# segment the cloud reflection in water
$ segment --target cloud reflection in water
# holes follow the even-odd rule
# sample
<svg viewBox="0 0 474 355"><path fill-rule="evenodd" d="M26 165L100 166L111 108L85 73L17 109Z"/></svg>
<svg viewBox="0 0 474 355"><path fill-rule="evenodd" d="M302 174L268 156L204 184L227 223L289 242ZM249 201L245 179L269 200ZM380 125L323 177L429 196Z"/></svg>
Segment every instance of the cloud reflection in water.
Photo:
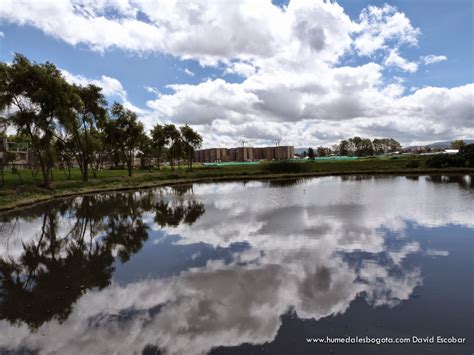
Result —
<svg viewBox="0 0 474 355"><path fill-rule="evenodd" d="M147 345L157 346L166 353L176 354L205 353L214 347L239 345L243 343L260 344L274 339L281 324L281 315L293 309L300 318L317 319L344 313L357 297L363 297L370 305L394 307L410 297L415 287L422 284L420 266L404 262L409 255L446 256L446 251L422 250L420 243L406 235L407 223L429 227L437 227L452 223L473 227L471 216L472 196L470 190L460 191L459 184L440 184L424 178L415 180L397 177L340 182L340 178L319 178L279 187L257 182L195 185L192 191L177 192L170 189L161 189L144 193L121 194L129 197L126 210L119 212L108 209L90 215L96 229L87 233L105 246L109 240L112 255L125 255L129 258L140 258L140 248L131 243L120 244L119 234L112 232L110 215L117 215L127 222L132 215L144 222L150 233L180 236L174 243L177 247L202 243L215 247L232 249L232 244L246 242L250 247L235 251L231 262L210 258L204 266L184 268L178 275L162 278L150 277L127 283L111 282L103 290L92 289L77 298L67 317L47 320L34 333L23 321L13 325L5 320L0 321L0 348L17 349L24 347L44 353L129 353L140 352ZM23 241L36 241L40 217L26 220L20 215ZM1 255L21 255L21 245L10 240L8 251L2 242ZM79 217L81 209L69 206L62 212L74 226ZM145 248L159 247L163 241L145 244ZM65 231L58 228L58 234L64 236ZM143 275L149 271L144 263Z"/></svg>

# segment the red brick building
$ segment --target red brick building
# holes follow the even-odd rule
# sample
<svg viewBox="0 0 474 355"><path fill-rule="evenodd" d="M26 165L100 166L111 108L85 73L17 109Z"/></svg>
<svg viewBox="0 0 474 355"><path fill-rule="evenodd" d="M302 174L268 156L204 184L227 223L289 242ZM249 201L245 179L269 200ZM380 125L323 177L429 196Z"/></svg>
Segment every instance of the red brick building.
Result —
<svg viewBox="0 0 474 355"><path fill-rule="evenodd" d="M294 146L276 146L274 147L256 147L258 148L250 147L224 148L212 148L200 150L196 150L194 153L194 162L239 162L261 160L284 160L293 158L294 154Z"/></svg>

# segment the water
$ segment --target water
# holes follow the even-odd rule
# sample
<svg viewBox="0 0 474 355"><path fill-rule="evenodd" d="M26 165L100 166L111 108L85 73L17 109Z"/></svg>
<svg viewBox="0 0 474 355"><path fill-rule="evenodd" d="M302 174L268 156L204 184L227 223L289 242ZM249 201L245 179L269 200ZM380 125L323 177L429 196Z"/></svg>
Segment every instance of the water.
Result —
<svg viewBox="0 0 474 355"><path fill-rule="evenodd" d="M402 354L473 354L473 300L474 192L472 176L416 177L380 177L358 176L263 182L202 184L124 193L99 194L56 201L0 215L0 353L108 354L112 353L217 354ZM412 344L310 344L306 339L347 336L374 339L407 337ZM413 343L413 335L419 339L433 336L466 338L463 344Z"/></svg>

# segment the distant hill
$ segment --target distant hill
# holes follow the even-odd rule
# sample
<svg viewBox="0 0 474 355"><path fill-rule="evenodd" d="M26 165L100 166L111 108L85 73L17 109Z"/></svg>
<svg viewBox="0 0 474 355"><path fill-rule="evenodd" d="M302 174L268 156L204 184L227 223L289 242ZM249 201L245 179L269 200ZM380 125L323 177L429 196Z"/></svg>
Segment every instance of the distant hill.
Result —
<svg viewBox="0 0 474 355"><path fill-rule="evenodd" d="M442 141L440 142L436 142L425 145L427 147L440 149L444 149L451 148L451 142L453 141ZM308 152L308 147L304 147L302 148L295 148L294 150L295 154L300 154L304 152L304 151ZM464 139L465 144L474 144L474 139ZM404 149L408 149L420 146L424 146L422 145L416 145L418 146L413 146L403 147ZM316 153L316 149L314 146L313 148Z"/></svg>
<svg viewBox="0 0 474 355"><path fill-rule="evenodd" d="M436 142L424 145L426 146L426 147L442 149L450 148L451 146L452 141L442 141L440 142ZM474 143L474 139L464 139L464 142L467 144L472 144ZM408 149L416 146L411 146L409 147L404 147L404 149Z"/></svg>

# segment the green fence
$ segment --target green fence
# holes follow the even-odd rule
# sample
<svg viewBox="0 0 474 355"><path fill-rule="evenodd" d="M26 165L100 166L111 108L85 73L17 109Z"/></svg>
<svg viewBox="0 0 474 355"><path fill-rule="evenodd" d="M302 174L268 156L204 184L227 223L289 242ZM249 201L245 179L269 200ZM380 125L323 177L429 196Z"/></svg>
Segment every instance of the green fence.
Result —
<svg viewBox="0 0 474 355"><path fill-rule="evenodd" d="M351 160L356 160L359 158L355 156L330 156L328 157L316 157L315 156L314 161L329 161L334 160L338 161ZM295 159L291 159L291 161L307 161L310 159L293 158Z"/></svg>
<svg viewBox="0 0 474 355"><path fill-rule="evenodd" d="M263 160L261 161L239 162L233 162L205 163L201 163L207 167L219 167L232 166L253 165L257 165L263 162L271 162L269 161ZM354 156L353 157L349 156L331 156L329 157L318 157L314 158L314 161L331 161L336 160L334 161L355 160L359 158ZM308 159L293 158L295 159L288 159L291 161L304 163L310 161Z"/></svg>

